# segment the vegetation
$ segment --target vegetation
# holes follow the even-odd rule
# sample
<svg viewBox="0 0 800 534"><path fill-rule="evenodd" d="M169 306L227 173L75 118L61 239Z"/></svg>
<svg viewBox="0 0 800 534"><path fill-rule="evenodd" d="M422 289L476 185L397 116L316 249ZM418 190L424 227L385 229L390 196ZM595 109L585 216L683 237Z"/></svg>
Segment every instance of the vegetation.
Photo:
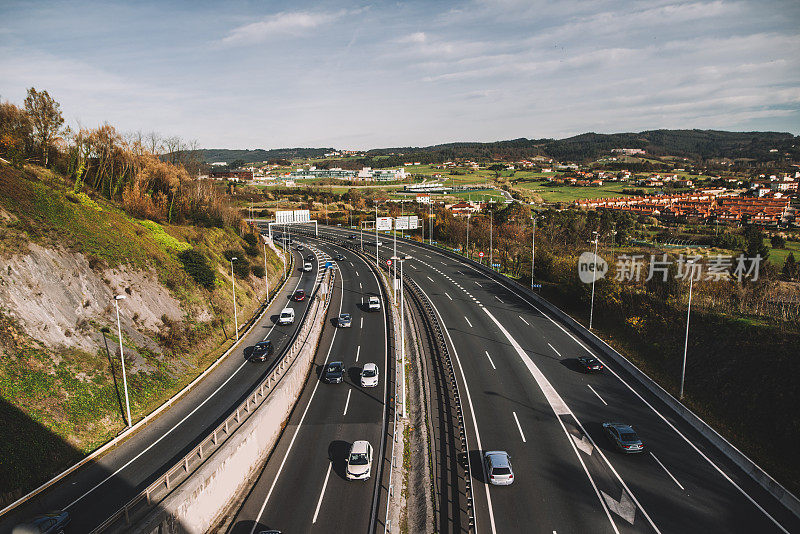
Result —
<svg viewBox="0 0 800 534"><path fill-rule="evenodd" d="M200 285L207 289L213 288L216 278L215 274L209 265L205 257L199 252L193 249L188 249L180 252L178 256L182 263L187 273Z"/></svg>

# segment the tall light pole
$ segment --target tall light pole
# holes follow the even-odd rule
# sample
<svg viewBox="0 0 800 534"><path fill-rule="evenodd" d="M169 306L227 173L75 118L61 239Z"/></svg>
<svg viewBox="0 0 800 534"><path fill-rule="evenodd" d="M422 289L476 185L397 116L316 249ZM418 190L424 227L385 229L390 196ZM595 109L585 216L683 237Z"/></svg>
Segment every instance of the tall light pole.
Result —
<svg viewBox="0 0 800 534"><path fill-rule="evenodd" d="M490 269L494 270L493 263L493 211L490 206L490 236L489 259L489 265Z"/></svg>
<svg viewBox="0 0 800 534"><path fill-rule="evenodd" d="M595 282L597 275L597 250L599 238L599 235L597 231L592 233L595 234L595 238L594 242L595 246L595 251L593 259L593 270L591 298L590 313L589 330L593 329L592 328L593 320L593 306L595 290Z"/></svg>
<svg viewBox="0 0 800 534"><path fill-rule="evenodd" d="M466 243L465 252L468 259L469 257L469 235L470 219L470 215L471 215L468 211L467 215L466 236Z"/></svg>
<svg viewBox="0 0 800 534"><path fill-rule="evenodd" d="M432 247L433 226L432 209L432 196L429 195L429 243Z"/></svg>
<svg viewBox="0 0 800 534"><path fill-rule="evenodd" d="M269 300L269 284L268 277L267 254L267 250L266 241L264 244L264 263L265 275L266 297L266 301L268 304Z"/></svg>
<svg viewBox="0 0 800 534"><path fill-rule="evenodd" d="M691 307L694 270L694 262L692 260L686 264L689 267L690 279L689 298L687 312L687 316L685 340L680 387L679 399L683 399L684 393L684 387L685 375L687 356L689 329Z"/></svg>
<svg viewBox="0 0 800 534"><path fill-rule="evenodd" d="M411 256L406 255L402 257L394 256L392 258L393 262L400 262L400 307L401 329L401 381L402 385L401 390L401 404L403 417L407 417L406 408L406 373L405 350L405 340L404 325L405 321L404 314L404 292L402 280L403 280L403 264L405 260L411 259Z"/></svg>
<svg viewBox="0 0 800 534"><path fill-rule="evenodd" d="M121 363L123 378L123 385L125 396L127 419L128 427L132 426L132 422L130 410L129 398L126 375L122 338L121 326L119 309L118 305L118 301L127 298L123 295L115 295L114 300L118 326L118 333L120 353Z"/></svg>
<svg viewBox="0 0 800 534"><path fill-rule="evenodd" d="M532 237L532 249L531 272L531 288L533 291L534 281L534 276L535 270L534 272L535 258L535 233L536 229L537 215L533 215L532 218L533 222Z"/></svg>
<svg viewBox="0 0 800 534"><path fill-rule="evenodd" d="M376 255L376 268L380 268L379 262L378 235L378 202L376 199L375 204L375 211L376 215L375 224L375 235Z"/></svg>
<svg viewBox="0 0 800 534"><path fill-rule="evenodd" d="M232 257L230 261L231 265L232 279L232 283L233 305L234 309L235 325L236 339L238 342L238 318L236 306L235 289L235 275L233 267L233 262L239 259L236 257Z"/></svg>

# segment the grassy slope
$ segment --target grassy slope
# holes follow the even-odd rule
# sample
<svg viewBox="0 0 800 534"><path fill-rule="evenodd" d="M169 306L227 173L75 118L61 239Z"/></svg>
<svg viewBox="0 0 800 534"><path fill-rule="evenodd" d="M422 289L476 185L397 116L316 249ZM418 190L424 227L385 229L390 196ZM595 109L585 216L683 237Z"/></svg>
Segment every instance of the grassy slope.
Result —
<svg viewBox="0 0 800 534"><path fill-rule="evenodd" d="M100 199L72 195L61 178L41 169L25 173L0 165L0 208L13 215L11 220L0 220L0 256L25 253L29 241L48 247L62 247L86 255L96 270L116 266L155 271L158 280L188 309L196 305L213 313L214 320L199 322L187 314L183 328L178 329L173 343L162 346L161 354L137 346L125 336L126 349L140 353L151 369L128 374L134 420L144 416L201 372L228 344L232 329L228 263L221 254L226 248L242 249L243 242L232 229L168 225L134 219L113 204ZM41 481L114 436L124 428L115 379L120 380L118 365L102 345L94 355L75 349L48 349L28 335L4 313L0 313L0 412L7 436L0 450L5 468L0 468L0 502ZM217 274L217 287L210 291L201 288L186 274L176 256L180 250L195 247L207 257ZM251 316L263 295L263 279L250 278L236 282L240 318ZM282 262L269 250L271 284L277 284ZM114 328L105 335L113 356L117 339ZM83 327L98 330L107 322L101 317L102 324L90 324ZM252 258L252 264L263 265L263 255Z"/></svg>

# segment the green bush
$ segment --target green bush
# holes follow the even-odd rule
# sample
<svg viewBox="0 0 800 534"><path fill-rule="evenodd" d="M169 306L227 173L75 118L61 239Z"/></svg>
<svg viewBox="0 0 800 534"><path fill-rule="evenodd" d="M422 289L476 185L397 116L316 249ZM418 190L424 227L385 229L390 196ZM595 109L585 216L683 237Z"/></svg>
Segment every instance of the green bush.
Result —
<svg viewBox="0 0 800 534"><path fill-rule="evenodd" d="M236 276L240 278L246 278L250 273L251 268L249 262L245 259L240 257L233 262L233 269Z"/></svg>
<svg viewBox="0 0 800 534"><path fill-rule="evenodd" d="M259 278L264 278L265 274L265 270L263 266L258 265L254 265L251 267L251 271L253 275Z"/></svg>
<svg viewBox="0 0 800 534"><path fill-rule="evenodd" d="M215 274L209 265L205 257L199 252L193 249L188 249L179 253L178 257L183 264L185 271L199 284L207 289L213 288L215 283Z"/></svg>

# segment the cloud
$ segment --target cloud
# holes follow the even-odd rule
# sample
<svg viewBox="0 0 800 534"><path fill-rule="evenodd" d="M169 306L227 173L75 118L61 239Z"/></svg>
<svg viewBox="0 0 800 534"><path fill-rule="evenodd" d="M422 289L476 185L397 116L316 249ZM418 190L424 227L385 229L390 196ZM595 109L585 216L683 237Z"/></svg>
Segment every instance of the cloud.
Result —
<svg viewBox="0 0 800 534"><path fill-rule="evenodd" d="M230 46L253 44L263 42L277 35L301 35L308 30L327 24L342 16L343 12L335 13L313 13L305 11L283 12L268 16L260 21L243 25L232 29L219 43Z"/></svg>

